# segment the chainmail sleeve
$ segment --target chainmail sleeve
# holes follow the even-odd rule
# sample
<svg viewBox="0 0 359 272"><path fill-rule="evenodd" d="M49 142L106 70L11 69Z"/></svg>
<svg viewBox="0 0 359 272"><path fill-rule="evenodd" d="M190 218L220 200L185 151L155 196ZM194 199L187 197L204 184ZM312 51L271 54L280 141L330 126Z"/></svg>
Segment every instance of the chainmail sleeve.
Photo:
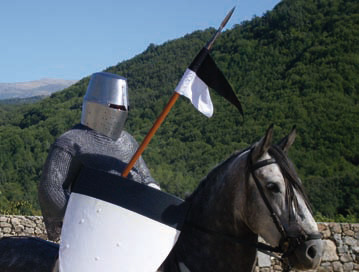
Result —
<svg viewBox="0 0 359 272"><path fill-rule="evenodd" d="M80 164L76 162L73 155L70 152L58 147L55 144L50 151L44 166L38 189L38 197L48 235L49 239L54 241L58 240L60 236L63 218L65 213L66 207L70 192L69 187L76 178L78 171L79 173Z"/></svg>

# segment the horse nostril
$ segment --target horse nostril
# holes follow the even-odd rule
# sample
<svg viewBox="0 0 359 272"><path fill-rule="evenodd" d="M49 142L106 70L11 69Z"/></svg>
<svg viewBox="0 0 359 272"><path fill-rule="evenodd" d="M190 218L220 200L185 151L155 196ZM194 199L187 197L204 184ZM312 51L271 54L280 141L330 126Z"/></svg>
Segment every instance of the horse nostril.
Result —
<svg viewBox="0 0 359 272"><path fill-rule="evenodd" d="M314 246L311 246L307 251L307 255L312 258L312 259L316 257L317 251Z"/></svg>

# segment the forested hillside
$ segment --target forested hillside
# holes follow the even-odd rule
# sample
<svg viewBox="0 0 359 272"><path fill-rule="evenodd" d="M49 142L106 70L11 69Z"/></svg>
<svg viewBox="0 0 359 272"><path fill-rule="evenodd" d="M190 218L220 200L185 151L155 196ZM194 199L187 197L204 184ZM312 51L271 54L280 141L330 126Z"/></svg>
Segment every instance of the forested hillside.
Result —
<svg viewBox="0 0 359 272"><path fill-rule="evenodd" d="M246 147L260 138L271 123L275 123L275 136L278 140L288 132L293 125L297 126L298 136L290 154L306 187L316 213L333 218L339 215L359 217L359 104L359 2L355 0L285 0L263 16L242 23L223 33L214 46L212 56L227 77L242 103L245 114L244 122L235 108L213 92L212 97L215 109L214 116L208 119L196 111L185 98L180 98L143 155L155 179L159 181L165 190L180 196L192 191L204 175L214 166L236 150ZM32 105L25 105L15 111L0 108L0 209L32 213L38 212L36 191L41 169L50 146L54 139L79 121L82 101L89 78L84 78L70 88ZM145 52L106 70L127 77L130 89L131 110L126 128L140 142L145 135L171 95L174 88L189 63L214 32L214 28L193 33L161 45L150 45Z"/></svg>

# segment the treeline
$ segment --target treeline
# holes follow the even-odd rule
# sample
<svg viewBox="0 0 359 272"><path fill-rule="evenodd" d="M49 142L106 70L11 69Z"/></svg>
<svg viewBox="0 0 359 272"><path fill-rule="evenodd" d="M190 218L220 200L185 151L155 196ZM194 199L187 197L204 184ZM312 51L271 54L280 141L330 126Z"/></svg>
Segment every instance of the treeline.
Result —
<svg viewBox="0 0 359 272"><path fill-rule="evenodd" d="M245 116L244 121L234 107L212 92L215 110L213 118L208 119L197 112L185 98L180 98L143 155L155 179L159 181L165 190L180 196L192 191L209 170L236 150L246 147L261 137L270 123L276 124L275 137L280 140L296 123L299 135L290 154L306 187L317 216L336 218L359 218L359 107L359 2L355 0L284 0L272 10L261 16L242 23L223 33L214 46L212 56L229 80L243 105ZM82 101L89 78L85 78L74 85L37 103L23 106L15 111L0 108L0 207L3 211L14 209L24 213L38 213L38 208L36 191L41 169L50 146L54 139L79 121ZM158 46L151 44L144 53L105 70L128 77L131 109L126 128L140 142L145 135L171 95L174 88L189 63L214 32L214 28L193 33ZM25 200L30 205L15 205Z"/></svg>
<svg viewBox="0 0 359 272"><path fill-rule="evenodd" d="M26 98L17 98L1 99L0 101L0 105L20 105L32 103L39 101L45 98L47 96L45 95L37 95L39 96L35 96ZM6 106L5 107L6 109Z"/></svg>

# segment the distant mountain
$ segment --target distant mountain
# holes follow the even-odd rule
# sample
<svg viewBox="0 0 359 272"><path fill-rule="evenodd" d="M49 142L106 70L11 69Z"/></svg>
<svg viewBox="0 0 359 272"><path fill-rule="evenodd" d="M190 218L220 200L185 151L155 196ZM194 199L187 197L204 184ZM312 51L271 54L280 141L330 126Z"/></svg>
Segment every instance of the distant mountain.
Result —
<svg viewBox="0 0 359 272"><path fill-rule="evenodd" d="M26 82L12 83L0 83L0 99L23 98L38 96L46 96L51 94L54 92L62 90L76 83L76 80L51 79L46 78L38 80Z"/></svg>

